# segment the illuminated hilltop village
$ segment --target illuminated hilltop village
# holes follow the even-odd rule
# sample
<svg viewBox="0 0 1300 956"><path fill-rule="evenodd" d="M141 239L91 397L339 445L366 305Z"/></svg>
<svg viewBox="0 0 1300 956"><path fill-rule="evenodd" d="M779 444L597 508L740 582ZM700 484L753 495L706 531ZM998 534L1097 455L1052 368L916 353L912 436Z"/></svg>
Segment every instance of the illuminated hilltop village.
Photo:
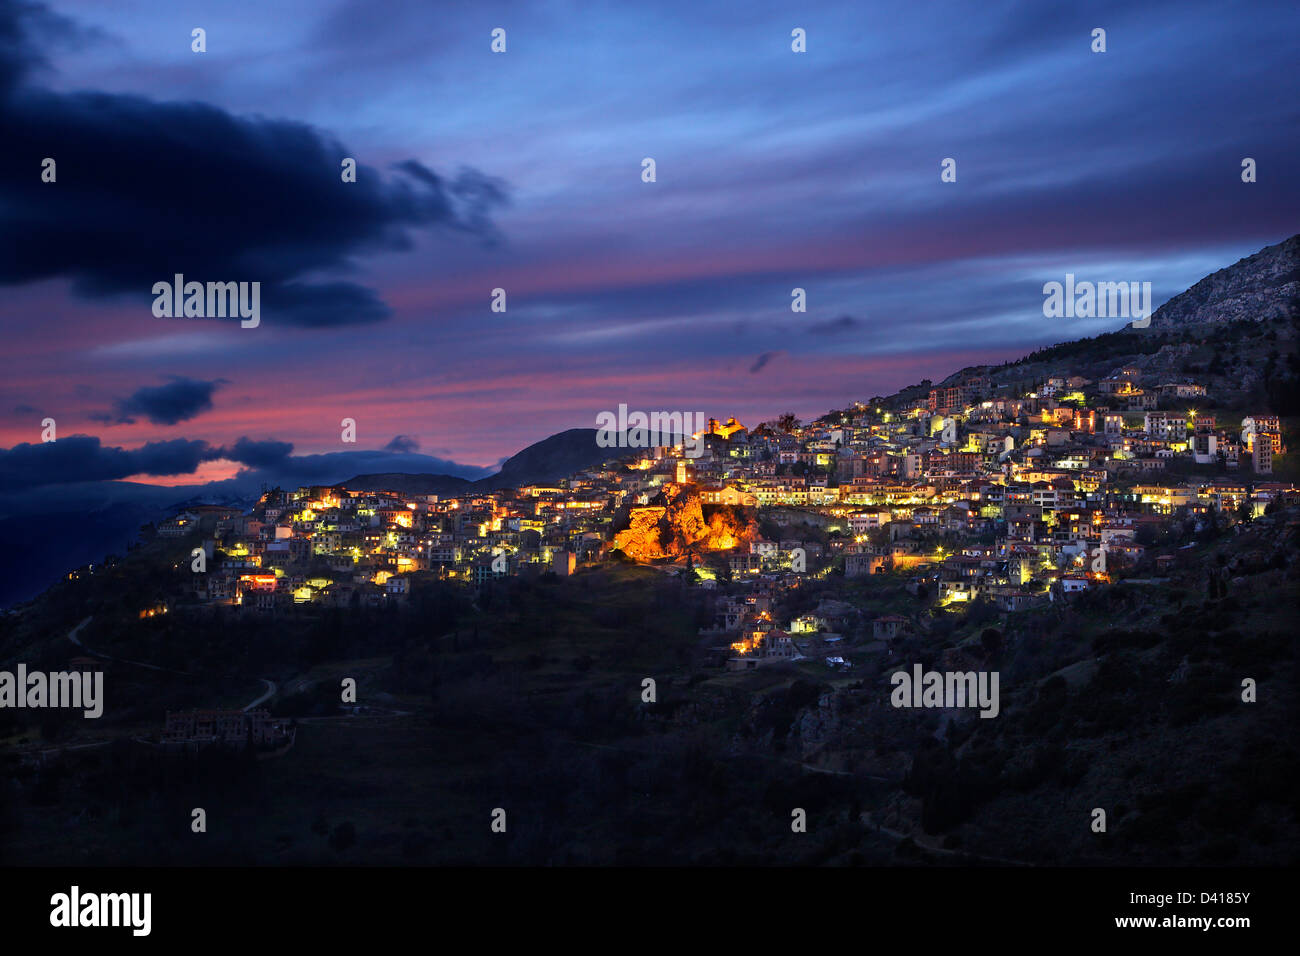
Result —
<svg viewBox="0 0 1300 956"><path fill-rule="evenodd" d="M480 587L496 578L552 572L562 577L615 558L653 565L719 592L720 623L704 630L726 637L729 652L746 663L835 649L833 615L812 636L770 620L771 596L809 576L902 574L932 595L934 608L986 600L1003 612L1016 612L1114 580L1158 574L1179 556L1151 551L1157 530L1175 518L1199 527L1248 520L1275 502L1297 497L1293 484L1268 480L1275 456L1285 454L1277 416L1253 415L1228 425L1186 406L1211 400L1196 382L1146 385L1137 369L1123 368L1101 381L1056 376L1019 395L980 376L934 388L910 401L859 403L804 425L790 415L750 430L732 418L691 437L699 457L687 457L683 445L638 449L562 480L453 498L329 487L269 490L250 511L206 507L185 512L158 528L159 535L190 539L207 559L205 572L191 576L198 603L274 612L300 605L371 606L404 601L420 574ZM890 641L915 624L901 618L883 623L878 638Z"/></svg>

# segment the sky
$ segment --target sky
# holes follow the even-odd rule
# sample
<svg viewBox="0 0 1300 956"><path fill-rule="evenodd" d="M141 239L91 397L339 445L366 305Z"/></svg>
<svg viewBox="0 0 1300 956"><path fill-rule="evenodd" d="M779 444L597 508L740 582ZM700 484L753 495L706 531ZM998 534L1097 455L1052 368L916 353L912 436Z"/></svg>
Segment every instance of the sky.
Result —
<svg viewBox="0 0 1300 956"><path fill-rule="evenodd" d="M1097 281L1151 281L1157 305L1208 274L1300 230L1300 8L1294 2L1038 3L496 2L72 0L0 3L0 493L123 479L178 486L265 472L332 481L360 471L435 471L479 478L523 446L616 409L699 411L752 424L791 411L804 419L968 365L1009 361L1043 345L1116 329L1122 319L1045 319L1042 285L1070 274ZM152 286L179 273L188 280L261 282L261 321L154 316ZM1242 158L1256 160L1257 182L1241 182ZM357 160L357 182L342 182L343 157ZM792 289L806 290L807 312L792 312ZM356 421L356 444L343 443L342 419ZM56 420L57 442L42 442L43 419ZM941 181L943 159L956 159L956 181ZM56 181L41 182L44 158L56 160ZM791 49L794 29L806 31L806 53ZM1093 52L1093 29L1105 29L1106 52ZM505 289L505 312L492 311L493 289ZM491 50L495 28L505 30L505 53ZM194 28L205 30L206 51L192 50ZM642 180L645 158L655 160L655 182Z"/></svg>

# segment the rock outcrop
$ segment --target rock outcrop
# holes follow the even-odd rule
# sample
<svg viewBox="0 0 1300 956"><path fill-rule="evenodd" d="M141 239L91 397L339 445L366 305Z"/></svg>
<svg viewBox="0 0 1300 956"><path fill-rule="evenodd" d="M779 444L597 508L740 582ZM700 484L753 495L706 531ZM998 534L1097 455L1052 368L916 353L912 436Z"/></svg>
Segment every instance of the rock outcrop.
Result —
<svg viewBox="0 0 1300 956"><path fill-rule="evenodd" d="M628 517L628 526L615 534L611 547L620 550L634 561L645 562L682 557L689 553L724 550L746 545L757 538L757 529L753 518L736 508L719 507L706 517L699 497L689 485L670 483L664 485L660 493L646 506L632 508Z"/></svg>

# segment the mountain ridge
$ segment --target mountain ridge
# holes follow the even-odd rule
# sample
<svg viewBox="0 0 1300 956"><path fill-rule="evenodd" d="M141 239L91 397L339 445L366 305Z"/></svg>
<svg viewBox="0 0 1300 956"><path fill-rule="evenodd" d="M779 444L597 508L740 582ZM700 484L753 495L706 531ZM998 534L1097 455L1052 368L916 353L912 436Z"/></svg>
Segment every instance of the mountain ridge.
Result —
<svg viewBox="0 0 1300 956"><path fill-rule="evenodd" d="M337 484L352 490L369 491L395 491L410 494L464 494L555 481L618 456L596 444L597 428L572 428L551 435L527 446L505 460L496 474L472 481L443 474L382 473L359 475Z"/></svg>

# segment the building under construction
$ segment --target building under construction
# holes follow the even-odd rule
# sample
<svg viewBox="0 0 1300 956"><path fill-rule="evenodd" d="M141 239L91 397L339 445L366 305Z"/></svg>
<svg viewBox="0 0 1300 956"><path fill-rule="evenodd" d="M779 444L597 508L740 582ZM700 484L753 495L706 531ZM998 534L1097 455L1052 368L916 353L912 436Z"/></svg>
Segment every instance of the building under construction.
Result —
<svg viewBox="0 0 1300 956"><path fill-rule="evenodd" d="M196 710L185 712L167 713L161 744L163 750L169 752L197 751L212 746L240 750L250 747L258 751L271 750L284 745L291 740L292 734L285 720L273 717L264 709L250 711Z"/></svg>

